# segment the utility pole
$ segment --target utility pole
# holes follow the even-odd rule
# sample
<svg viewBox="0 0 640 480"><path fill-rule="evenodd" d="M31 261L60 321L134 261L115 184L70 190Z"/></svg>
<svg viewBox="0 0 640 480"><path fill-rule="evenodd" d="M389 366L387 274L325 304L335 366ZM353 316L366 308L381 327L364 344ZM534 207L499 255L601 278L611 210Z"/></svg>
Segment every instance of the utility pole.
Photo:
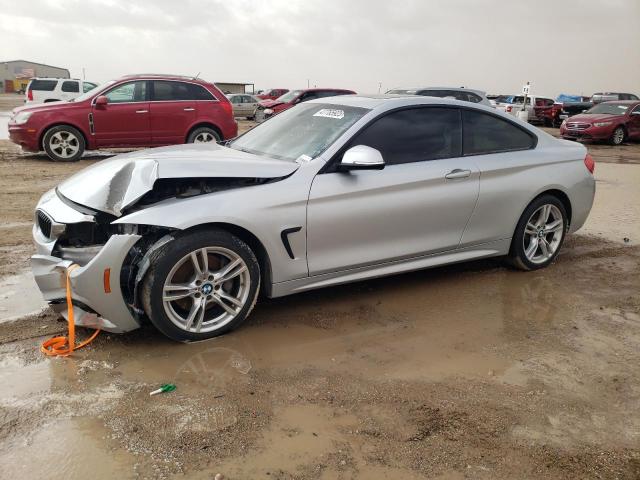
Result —
<svg viewBox="0 0 640 480"><path fill-rule="evenodd" d="M85 67L82 67L82 79L85 80L86 80L85 71Z"/></svg>
<svg viewBox="0 0 640 480"><path fill-rule="evenodd" d="M307 79L307 88L310 88L310 81L311 80Z"/></svg>
<svg viewBox="0 0 640 480"><path fill-rule="evenodd" d="M382 82L378 82L378 94L382 93L381 92L381 90Z"/></svg>

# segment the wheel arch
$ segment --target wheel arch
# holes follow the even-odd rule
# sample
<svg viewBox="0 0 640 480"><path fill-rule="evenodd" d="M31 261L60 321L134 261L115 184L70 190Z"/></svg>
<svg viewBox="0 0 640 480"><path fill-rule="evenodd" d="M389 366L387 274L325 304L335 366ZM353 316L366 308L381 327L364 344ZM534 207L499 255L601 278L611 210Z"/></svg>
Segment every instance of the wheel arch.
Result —
<svg viewBox="0 0 640 480"><path fill-rule="evenodd" d="M61 121L63 122L56 122L43 127L39 135L38 144L42 151L44 151L44 138L46 134L50 129L61 126L67 126L72 127L80 132L83 137L85 144L85 150L90 149L89 139L86 133L83 128L71 122Z"/></svg>
<svg viewBox="0 0 640 480"><path fill-rule="evenodd" d="M572 207L570 199L568 195L563 191L557 188L549 188L539 192L528 201L525 205L523 209L515 223L513 231L512 238L514 238L518 223L522 215L532 202L545 195L550 195L556 197L563 205L567 214L567 227L571 226L572 214Z"/></svg>
<svg viewBox="0 0 640 480"><path fill-rule="evenodd" d="M263 295L271 296L272 284L272 269L271 262L267 250L260 239L250 231L243 227L231 223L221 222L210 222L193 226L181 231L182 234L187 234L194 231L203 230L214 228L226 231L236 236L246 243L252 250L257 257L260 268L261 283Z"/></svg>
<svg viewBox="0 0 640 480"><path fill-rule="evenodd" d="M217 125L209 121L200 121L191 126L188 130L184 138L185 143L188 141L189 137L192 133L192 132L198 128L205 127L210 128L216 131L219 136L221 140L224 140L224 135L223 137L222 131Z"/></svg>

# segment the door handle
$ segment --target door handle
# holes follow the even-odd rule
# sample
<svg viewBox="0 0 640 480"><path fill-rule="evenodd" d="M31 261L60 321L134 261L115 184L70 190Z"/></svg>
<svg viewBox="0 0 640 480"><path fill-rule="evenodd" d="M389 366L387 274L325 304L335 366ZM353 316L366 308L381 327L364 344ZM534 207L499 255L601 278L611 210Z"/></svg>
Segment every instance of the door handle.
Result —
<svg viewBox="0 0 640 480"><path fill-rule="evenodd" d="M196 109L189 107L185 108L183 110L188 112L189 111L193 111Z"/></svg>
<svg viewBox="0 0 640 480"><path fill-rule="evenodd" d="M471 170L455 169L445 175L446 180L447 179L460 179L469 177L471 174Z"/></svg>
<svg viewBox="0 0 640 480"><path fill-rule="evenodd" d="M136 110L135 113L140 114L148 113L148 110Z"/></svg>

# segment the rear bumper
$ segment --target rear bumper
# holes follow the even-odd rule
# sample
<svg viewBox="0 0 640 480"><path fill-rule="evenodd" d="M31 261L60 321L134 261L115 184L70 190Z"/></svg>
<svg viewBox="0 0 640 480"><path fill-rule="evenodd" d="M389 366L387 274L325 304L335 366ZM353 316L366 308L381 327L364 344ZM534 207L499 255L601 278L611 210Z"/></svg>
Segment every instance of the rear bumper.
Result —
<svg viewBox="0 0 640 480"><path fill-rule="evenodd" d="M124 299L120 284L120 274L123 263L130 249L141 237L137 235L113 235L92 259L85 265L73 269L70 274L75 323L82 326L97 328L116 333L126 332L139 328L140 324L130 311ZM53 309L68 319L68 311L66 301L66 270L74 261L54 256L38 254L31 257L31 266L36 282L44 297ZM37 244L42 237L34 226L34 239ZM43 251L47 246L41 246L37 249ZM110 275L105 275L105 269L109 269Z"/></svg>
<svg viewBox="0 0 640 480"><path fill-rule="evenodd" d="M40 148L38 140L37 130L33 128L29 128L25 126L12 124L8 125L9 136L10 140L20 146L27 151L36 152L40 151Z"/></svg>

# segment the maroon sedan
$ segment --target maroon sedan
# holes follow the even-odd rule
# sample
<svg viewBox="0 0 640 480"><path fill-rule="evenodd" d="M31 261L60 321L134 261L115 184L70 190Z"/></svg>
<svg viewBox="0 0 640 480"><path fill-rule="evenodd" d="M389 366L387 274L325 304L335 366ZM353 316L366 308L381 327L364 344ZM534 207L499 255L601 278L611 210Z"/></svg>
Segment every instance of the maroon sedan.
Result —
<svg viewBox="0 0 640 480"><path fill-rule="evenodd" d="M187 77L151 75L134 75L120 78L97 87L69 102L59 102L15 108L8 125L10 139L25 150L35 152L44 150L53 161L74 161L79 159L84 151L107 147L146 147L186 143L217 141L233 138L237 135L237 123L233 116L232 106L226 97L214 84L201 80Z"/></svg>
<svg viewBox="0 0 640 480"><path fill-rule="evenodd" d="M290 108L299 103L315 99L341 95L353 94L357 93L351 90L329 88L316 88L310 89L292 90L285 94L275 100L267 100L261 101L255 115L255 121L261 122L274 115Z"/></svg>
<svg viewBox="0 0 640 480"><path fill-rule="evenodd" d="M640 101L616 101L597 104L583 113L571 117L564 121L560 128L560 133L563 138L571 140L605 140L614 145L619 145L628 139L640 140Z"/></svg>

